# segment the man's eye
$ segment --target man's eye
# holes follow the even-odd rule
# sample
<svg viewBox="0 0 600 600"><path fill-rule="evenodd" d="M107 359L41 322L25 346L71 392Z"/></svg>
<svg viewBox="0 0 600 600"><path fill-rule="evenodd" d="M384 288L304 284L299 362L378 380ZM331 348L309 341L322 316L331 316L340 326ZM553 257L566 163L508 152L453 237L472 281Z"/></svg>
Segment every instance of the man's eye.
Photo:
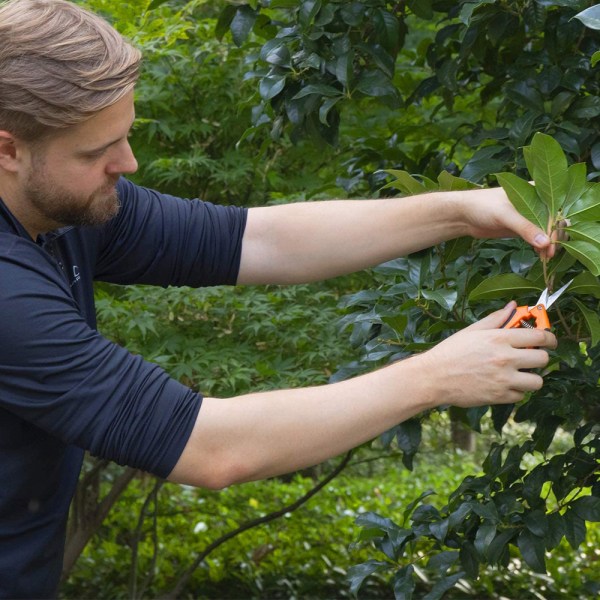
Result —
<svg viewBox="0 0 600 600"><path fill-rule="evenodd" d="M99 150L101 151L90 152L85 154L84 157L88 160L94 160L99 158L103 155L105 151L103 150Z"/></svg>

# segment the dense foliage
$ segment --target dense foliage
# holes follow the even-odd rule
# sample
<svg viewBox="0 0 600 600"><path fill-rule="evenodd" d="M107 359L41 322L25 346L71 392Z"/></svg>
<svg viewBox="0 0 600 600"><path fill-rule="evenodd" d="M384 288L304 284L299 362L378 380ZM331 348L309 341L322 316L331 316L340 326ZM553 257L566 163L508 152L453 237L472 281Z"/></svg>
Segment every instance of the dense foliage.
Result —
<svg viewBox="0 0 600 600"><path fill-rule="evenodd" d="M85 4L103 12L146 53L145 72L138 90L137 119L132 141L142 167L137 181L179 194L247 205L326 194L402 194L500 183L521 212L560 238L562 250L548 263L517 241L474 242L464 238L381 266L362 278L291 289L179 291L98 288L98 309L103 333L160 364L185 383L216 395L232 395L256 388L324 382L341 362L346 364L333 375L338 379L420 351L507 301L533 302L540 289L574 281L550 319L561 341L541 390L516 407L434 413L399 425L377 442L417 473L405 481L394 468L376 472L379 490L395 478L404 482L389 502L360 502L359 542L351 554L324 559L323 587L313 589L294 572L294 559L269 550L274 534L245 546L232 545L230 553L247 555L263 544L276 573L283 560L291 566L274 582L250 560L206 558L196 566L189 547L163 549L192 513L197 523L219 522L220 535L234 529L264 503L260 493L286 494L276 482L264 493L258 484L222 496L175 489L102 464L88 464L71 522L71 565L121 493L124 498L77 565L65 590L71 597L89 595L87 583L96 582L97 563L131 563L124 578L98 575L110 597L168 593L184 572L188 578L178 593L193 593L195 581L210 594L209 578L226 578L228 588L214 587L215 598L231 594L279 596L357 593L438 598L444 594L525 596L533 580L541 582L536 597L583 597L597 593L598 579L591 565L598 558L581 550L596 535L600 512L598 401L600 214L596 178L600 169L600 141L595 123L600 114L598 13L587 0L480 0L476 1L278 0L220 4L191 1L111 3L106 0L90 0ZM409 485L424 464L419 453L435 444L435 436L423 436L432 423L446 428L449 420L486 433L482 472L470 464L462 481L434 478L425 486ZM326 505L311 517L334 527L351 526L339 512L354 511L364 482L355 479L344 504ZM333 328L340 291L347 294L341 302L343 336ZM326 465L311 474L318 482L336 467ZM335 541L352 538L347 529L331 533ZM577 582L569 574L568 560L577 565ZM301 544L290 529L288 542L296 549Z"/></svg>

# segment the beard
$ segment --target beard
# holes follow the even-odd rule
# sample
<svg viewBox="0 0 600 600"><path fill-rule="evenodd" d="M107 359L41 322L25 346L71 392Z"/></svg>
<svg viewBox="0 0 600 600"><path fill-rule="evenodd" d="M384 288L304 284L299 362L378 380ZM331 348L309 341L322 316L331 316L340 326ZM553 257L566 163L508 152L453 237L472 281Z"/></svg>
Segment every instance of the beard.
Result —
<svg viewBox="0 0 600 600"><path fill-rule="evenodd" d="M25 196L42 217L47 220L51 229L63 226L93 226L102 224L116 216L120 208L120 202L116 188L118 178L113 178L87 196L74 193L63 188L52 180L51 176L46 170L42 160L37 164L33 164L24 191Z"/></svg>

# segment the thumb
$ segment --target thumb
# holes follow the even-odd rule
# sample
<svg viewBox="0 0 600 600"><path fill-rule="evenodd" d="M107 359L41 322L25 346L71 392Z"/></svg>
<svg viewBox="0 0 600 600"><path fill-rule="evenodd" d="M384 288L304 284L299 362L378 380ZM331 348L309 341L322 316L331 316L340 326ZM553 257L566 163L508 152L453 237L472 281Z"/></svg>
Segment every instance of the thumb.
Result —
<svg viewBox="0 0 600 600"><path fill-rule="evenodd" d="M539 227L518 213L513 216L513 223L511 223L511 228L527 242L537 250L543 250L547 248L551 245L551 238Z"/></svg>
<svg viewBox="0 0 600 600"><path fill-rule="evenodd" d="M467 329L475 330L496 329L500 328L508 321L516 307L516 301L511 301L502 309L493 312L474 324L470 325Z"/></svg>

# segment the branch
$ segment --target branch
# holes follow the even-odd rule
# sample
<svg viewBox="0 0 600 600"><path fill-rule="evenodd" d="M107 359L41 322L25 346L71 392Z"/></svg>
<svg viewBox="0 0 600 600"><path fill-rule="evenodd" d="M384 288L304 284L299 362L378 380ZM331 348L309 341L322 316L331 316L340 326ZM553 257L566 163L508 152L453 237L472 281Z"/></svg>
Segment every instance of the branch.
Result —
<svg viewBox="0 0 600 600"><path fill-rule="evenodd" d="M112 507L129 484L139 471L137 469L127 468L117 479L106 496L90 510L89 519L86 519L84 524L76 529L71 536L65 549L62 577L63 581L67 577L89 540L100 526Z"/></svg>
<svg viewBox="0 0 600 600"><path fill-rule="evenodd" d="M304 495L294 502L278 510L259 518L248 520L237 528L227 533L214 541L198 554L195 560L182 576L174 588L166 595L159 600L176 600L195 571L212 551L231 539L244 532L250 529L272 521L294 511L307 502L346 468L352 456L353 452L351 449L344 457L338 466L328 475Z"/></svg>

